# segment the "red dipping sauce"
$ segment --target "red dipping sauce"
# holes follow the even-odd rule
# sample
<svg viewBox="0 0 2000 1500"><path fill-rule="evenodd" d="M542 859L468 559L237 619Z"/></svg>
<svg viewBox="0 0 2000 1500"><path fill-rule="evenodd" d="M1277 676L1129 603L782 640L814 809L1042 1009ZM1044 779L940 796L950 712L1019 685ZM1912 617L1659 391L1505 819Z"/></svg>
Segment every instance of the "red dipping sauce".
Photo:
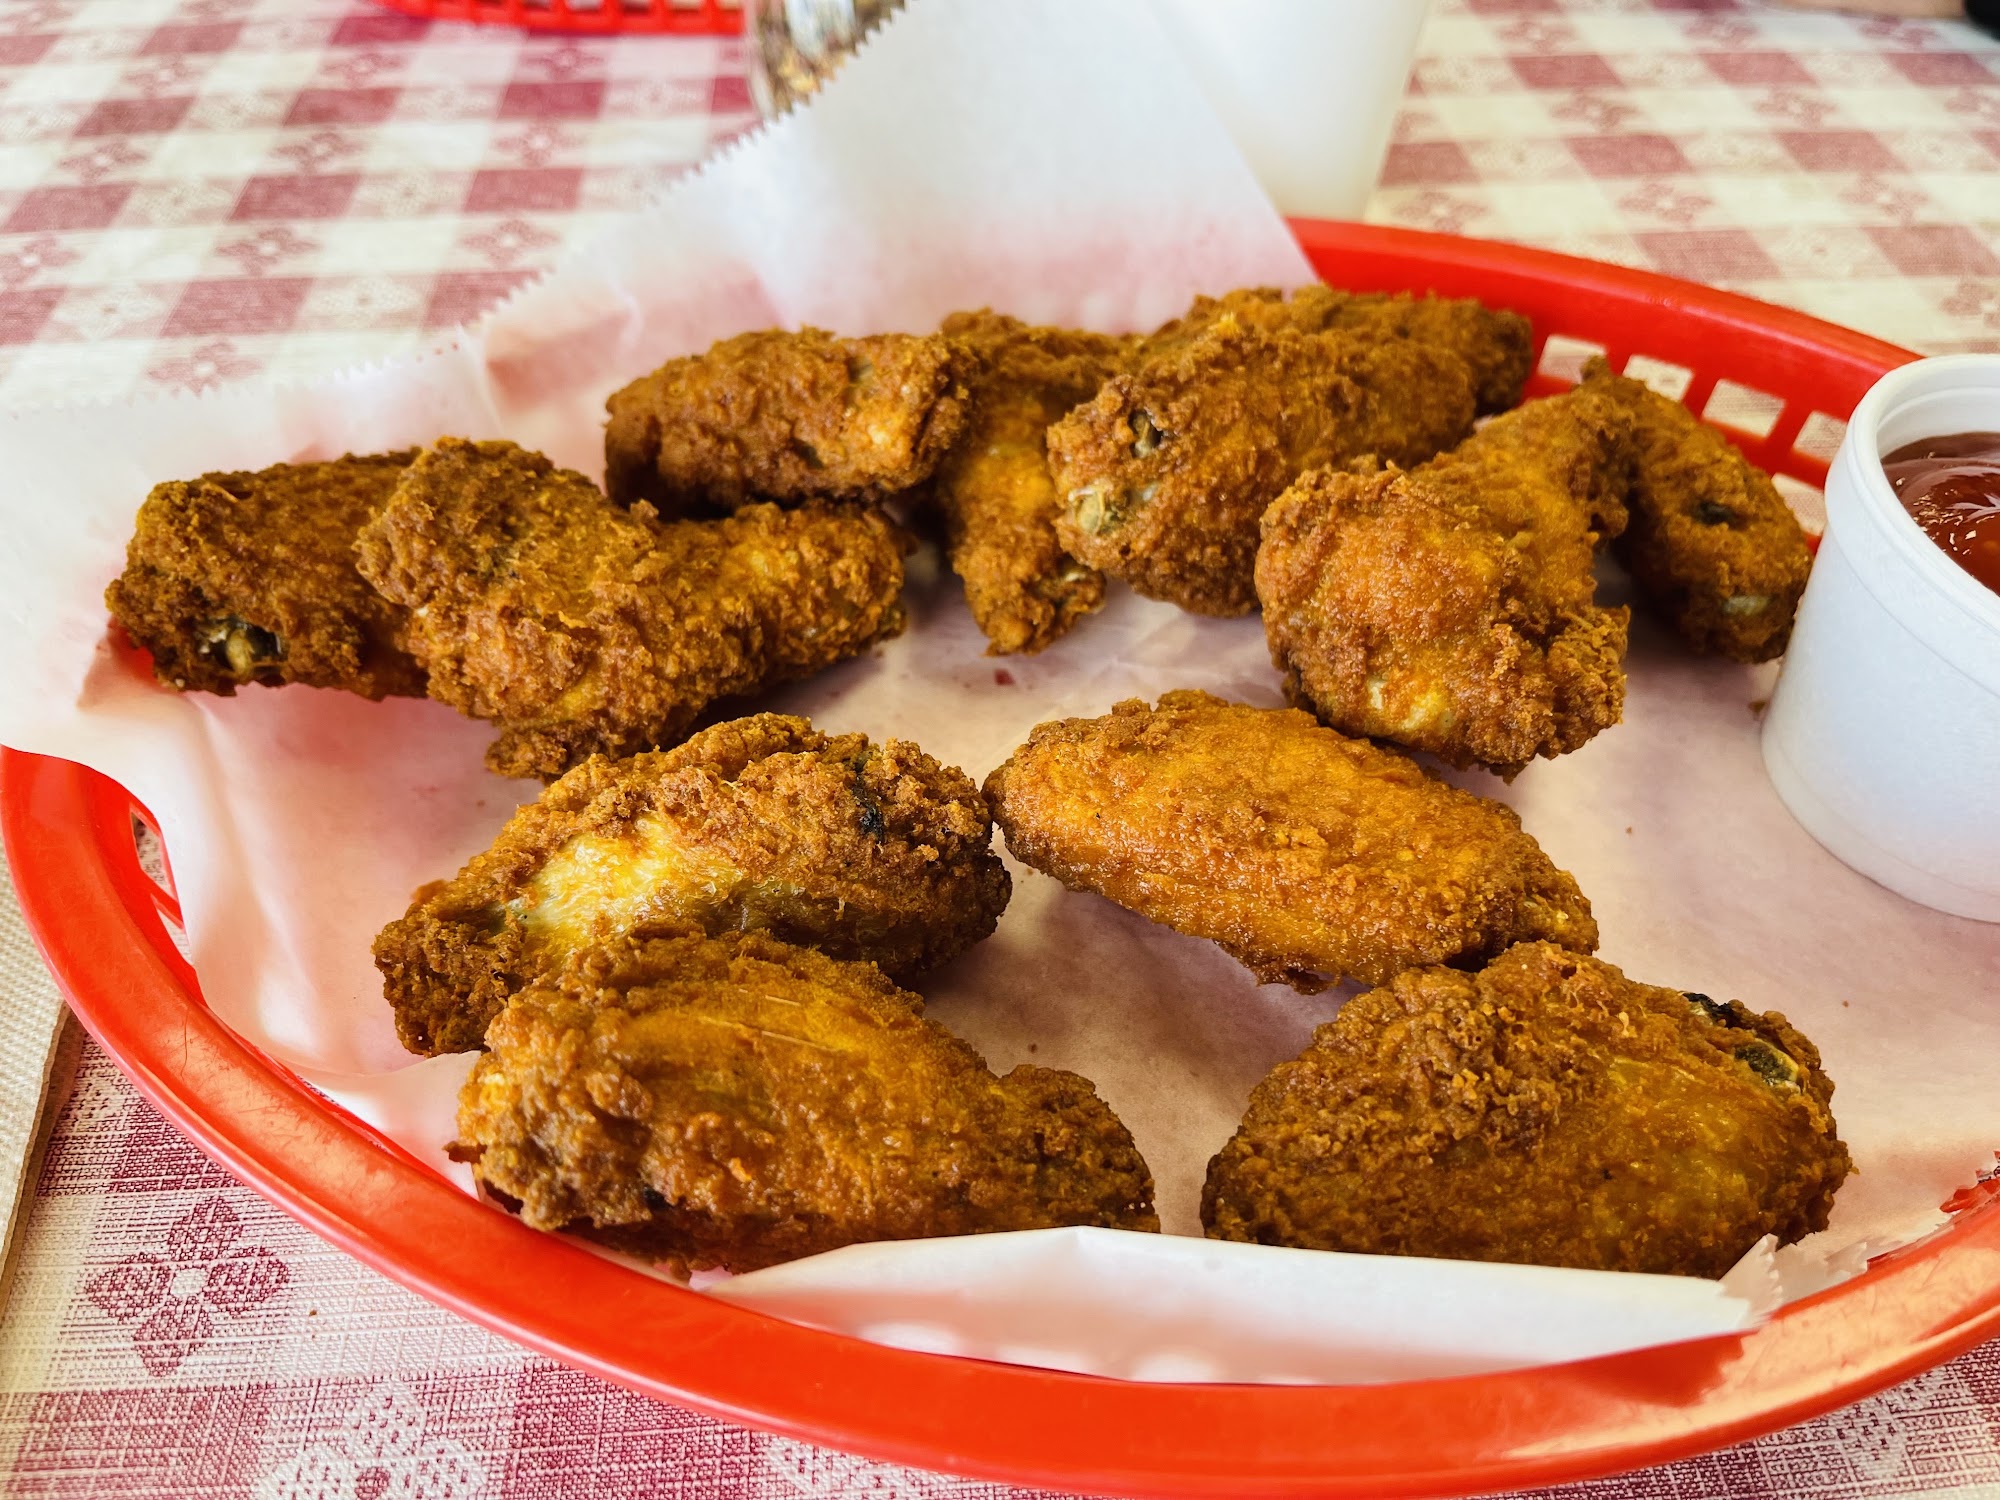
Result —
<svg viewBox="0 0 2000 1500"><path fill-rule="evenodd" d="M1920 526L1948 555L1989 589L2000 594L2000 432L1971 432L1926 439L1900 447L1882 458L1883 468L1901 502Z"/></svg>

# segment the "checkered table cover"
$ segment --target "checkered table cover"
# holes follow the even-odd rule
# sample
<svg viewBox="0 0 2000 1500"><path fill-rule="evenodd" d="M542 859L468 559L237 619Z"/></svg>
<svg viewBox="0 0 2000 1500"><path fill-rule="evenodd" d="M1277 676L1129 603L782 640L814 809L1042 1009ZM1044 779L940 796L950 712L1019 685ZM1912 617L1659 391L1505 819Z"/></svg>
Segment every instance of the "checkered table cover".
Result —
<svg viewBox="0 0 2000 1500"><path fill-rule="evenodd" d="M435 25L323 0L0 0L0 398L18 406L318 372L433 342L751 121L737 43L672 39L580 41ZM10 1496L297 1500L1006 1495L1006 1489L872 1464L656 1405L531 1355L414 1297L303 1231L188 1146L91 1047L40 1176L0 1340L0 1492ZM1785 303L1927 351L2000 350L2000 45L1961 25L1860 20L1717 0L1437 0L1371 218L1529 243L1666 271ZM1606 1497L2000 1495L2000 1344L1845 1411L1716 1455L1562 1492Z"/></svg>

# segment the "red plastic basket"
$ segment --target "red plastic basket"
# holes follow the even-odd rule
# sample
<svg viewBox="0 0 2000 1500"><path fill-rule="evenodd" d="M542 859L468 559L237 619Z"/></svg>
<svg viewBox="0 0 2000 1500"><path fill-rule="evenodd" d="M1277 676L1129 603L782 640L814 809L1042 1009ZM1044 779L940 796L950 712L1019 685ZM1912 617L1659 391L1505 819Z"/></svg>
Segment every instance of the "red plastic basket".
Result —
<svg viewBox="0 0 2000 1500"><path fill-rule="evenodd" d="M1962 1194L1948 1230L1875 1262L1864 1276L1787 1308L1760 1331L1577 1363L1462 1379L1354 1387L1145 1385L899 1351L781 1322L643 1277L477 1202L288 1076L211 1017L161 918L177 918L172 894L145 876L134 848L135 803L119 786L74 764L7 751L0 755L0 824L27 923L79 1016L150 1100L211 1155L336 1245L459 1313L563 1361L642 1392L724 1417L893 1461L1056 1489L1149 1496L1433 1495L1552 1483L1652 1464L1744 1439L1855 1400L2000 1333L2000 1203L1982 1192ZM1603 346L1617 364L1639 356L1686 371L1696 407L1725 381L1768 395L1769 426L1743 440L1760 463L1808 484L1824 478L1825 459L1798 446L1814 412L1840 417L1906 351L1796 314L1664 278L1528 250L1397 230L1303 222L1297 234L1321 274L1345 286L1472 295L1529 313L1541 333Z"/></svg>
<svg viewBox="0 0 2000 1500"><path fill-rule="evenodd" d="M743 25L741 0L595 0L580 4L565 0L376 0L380 4L404 14L430 19L500 25L592 35L641 34L704 35L738 35Z"/></svg>

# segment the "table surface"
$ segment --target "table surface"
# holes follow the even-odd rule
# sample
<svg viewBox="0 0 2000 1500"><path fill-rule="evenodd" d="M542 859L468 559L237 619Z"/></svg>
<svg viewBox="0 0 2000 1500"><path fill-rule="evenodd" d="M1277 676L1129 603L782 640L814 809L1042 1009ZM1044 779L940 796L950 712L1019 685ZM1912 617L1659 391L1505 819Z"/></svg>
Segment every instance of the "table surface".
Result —
<svg viewBox="0 0 2000 1500"><path fill-rule="evenodd" d="M738 44L714 39L571 40L418 22L332 0L0 0L0 400L20 404L112 399L260 376L304 376L435 342L752 121ZM532 1355L414 1297L303 1231L180 1139L89 1046L36 1184L0 1342L0 1492L10 1496L356 1497L999 1496L1015 1491L868 1463L656 1405ZM1928 352L2000 349L2000 46L1962 25L1862 20L1714 0L1438 0L1370 218L1539 245L1655 269L1782 302ZM1610 1496L2000 1494L2000 1343L1843 1412L1709 1457L1561 1492ZM5 888L0 887L0 1021L43 1004Z"/></svg>

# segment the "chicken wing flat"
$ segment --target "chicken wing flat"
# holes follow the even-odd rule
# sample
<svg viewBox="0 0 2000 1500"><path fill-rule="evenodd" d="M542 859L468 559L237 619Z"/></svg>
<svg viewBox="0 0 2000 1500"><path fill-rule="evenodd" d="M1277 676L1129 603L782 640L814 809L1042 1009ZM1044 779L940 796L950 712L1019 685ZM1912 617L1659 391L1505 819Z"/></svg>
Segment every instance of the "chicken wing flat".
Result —
<svg viewBox="0 0 2000 1500"><path fill-rule="evenodd" d="M1068 555L1056 533L1058 497L1048 469L1045 436L1050 425L1091 396L1124 359L1131 341L1086 332L1028 325L1012 318L983 311L951 315L941 329L974 356L966 429L939 466L931 487L944 521L948 559L965 586L967 603L993 654L1040 652L1104 602L1103 574Z"/></svg>
<svg viewBox="0 0 2000 1500"><path fill-rule="evenodd" d="M1510 776L1534 758L1572 751L1622 716L1628 611L1595 604L1594 556L1597 542L1623 528L1632 457L1631 421L1621 407L1592 391L1535 400L1495 419L1456 449L1414 470L1370 475L1325 471L1305 475L1265 515L1256 578L1268 642L1291 699L1337 729L1431 752L1457 767L1480 764Z"/></svg>
<svg viewBox="0 0 2000 1500"><path fill-rule="evenodd" d="M314 463L282 464L254 472L213 473L155 486L139 511L124 571L106 590L107 607L134 642L151 652L157 680L170 687L231 695L239 685L296 683L343 689L375 699L390 695L423 696L426 675L404 647L405 611L378 595L356 571L351 554L356 532L380 511L415 453L411 451Z"/></svg>
<svg viewBox="0 0 2000 1500"><path fill-rule="evenodd" d="M1630 523L1614 544L1614 553L1634 578L1641 595L1693 649L1747 663L1768 660L1783 654L1811 566L1811 553L1797 517L1766 473L1748 462L1734 444L1679 403L1653 391L1637 380L1613 374L1602 359L1594 359L1585 367L1584 387L1603 392L1632 414L1636 435L1636 463L1629 499Z"/></svg>
<svg viewBox="0 0 2000 1500"><path fill-rule="evenodd" d="M362 574L388 598L412 611L410 648L428 670L430 696L501 728L486 761L498 774L552 779L596 753L616 757L677 742L712 701L812 674L902 629L902 534L878 512L864 508L750 506L723 520L659 525L648 510L621 511L583 477L510 443L444 439L422 454L356 546Z"/></svg>
<svg viewBox="0 0 2000 1500"><path fill-rule="evenodd" d="M874 745L860 733L828 738L802 718L764 714L712 726L675 748L614 761L593 756L514 814L494 843L451 879L431 887L377 937L374 952L404 1045L419 1054L477 1049L490 1019L513 992L574 954L645 926L708 934L754 929L846 959L870 961L905 983L990 935L1010 895L1010 878L991 846L991 816L975 783L905 741Z"/></svg>
<svg viewBox="0 0 2000 1500"><path fill-rule="evenodd" d="M1289 483L1309 469L1372 455L1407 465L1424 461L1472 431L1473 401L1468 369L1456 356L1419 341L1366 339L1339 333L1259 332L1226 317L1107 382L1094 398L1048 430L1048 460L1061 503L1057 528L1062 547L1083 563L1127 580L1139 593L1206 615L1240 615L1255 608L1254 570L1260 516Z"/></svg>
<svg viewBox="0 0 2000 1500"><path fill-rule="evenodd" d="M1518 405L1533 361L1532 331L1527 319L1514 312L1487 308L1476 300L1379 293L1352 293L1315 282L1288 295L1275 288L1242 289L1219 298L1197 297L1189 312L1151 337L1149 348L1184 339L1223 318L1233 318L1243 326L1267 332L1287 328L1308 332L1335 330L1366 337L1413 339L1443 348L1463 359L1471 371L1478 412L1486 416Z"/></svg>
<svg viewBox="0 0 2000 1500"><path fill-rule="evenodd" d="M964 426L966 357L943 336L882 335L847 340L810 327L794 333L775 330L749 333L719 342L705 354L675 360L613 394L607 403L606 484L614 503L646 501L668 516L730 511L759 498L791 503L814 498L881 501L927 479Z"/></svg>
<svg viewBox="0 0 2000 1500"><path fill-rule="evenodd" d="M1573 878L1552 863L1505 805L1449 786L1399 755L1327 730L1300 711L1253 708L1186 691L1165 694L1156 708L1131 699L1101 718L1044 723L986 782L986 793L1014 856L1077 890L1094 891L1164 926L1217 943L1265 982L1284 982L1309 993L1347 976L1377 984L1416 964L1479 962L1524 939L1546 938L1586 953L1596 947L1597 927Z"/></svg>
<svg viewBox="0 0 2000 1500"><path fill-rule="evenodd" d="M1852 1168L1829 1108L1833 1087L1812 1044L1780 1016L1632 981L1611 965L1539 942L1514 948L1476 975L1440 968L1417 969L1348 1002L1298 1059L1281 1065L1254 1089L1242 1127L1210 1164L1201 1215L1209 1237L1296 1247L1719 1277L1768 1233L1786 1244L1825 1227L1835 1193Z"/></svg>
<svg viewBox="0 0 2000 1500"><path fill-rule="evenodd" d="M1026 1066L996 1078L973 1049L921 1015L921 999L897 988L871 965L843 963L757 934L621 940L583 954L551 981L523 991L498 1016L460 1097L455 1157L470 1160L482 1185L536 1228L570 1230L650 1258L742 1272L858 1242L1080 1225L1158 1232L1150 1175L1128 1132L1081 1076Z"/></svg>

